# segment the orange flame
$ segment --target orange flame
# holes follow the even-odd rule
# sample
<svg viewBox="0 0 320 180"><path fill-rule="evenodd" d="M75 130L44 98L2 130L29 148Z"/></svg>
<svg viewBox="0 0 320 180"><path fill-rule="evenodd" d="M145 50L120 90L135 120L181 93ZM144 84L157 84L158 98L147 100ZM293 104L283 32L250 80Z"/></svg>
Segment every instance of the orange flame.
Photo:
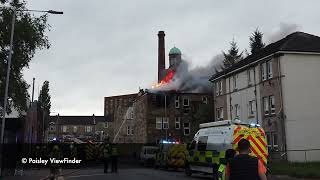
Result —
<svg viewBox="0 0 320 180"><path fill-rule="evenodd" d="M167 74L160 82L161 83L158 83L152 86L152 89L157 88L163 85L168 83L173 79L175 72L173 70L169 70Z"/></svg>

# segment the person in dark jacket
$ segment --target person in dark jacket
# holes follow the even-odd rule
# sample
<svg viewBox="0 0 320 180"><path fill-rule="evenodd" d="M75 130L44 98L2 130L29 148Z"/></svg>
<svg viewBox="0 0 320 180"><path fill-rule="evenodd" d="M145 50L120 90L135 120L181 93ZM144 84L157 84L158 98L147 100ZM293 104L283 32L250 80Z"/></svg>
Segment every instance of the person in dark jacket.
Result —
<svg viewBox="0 0 320 180"><path fill-rule="evenodd" d="M249 155L251 151L250 148L250 143L249 141L245 139L241 139L238 144L238 148L239 154L234 158L233 158L227 166L226 173L226 180L267 180L266 173L266 169L262 162L257 158Z"/></svg>
<svg viewBox="0 0 320 180"><path fill-rule="evenodd" d="M117 173L118 167L118 150L115 144L114 143L111 147L111 157L112 167L112 171L110 172L114 172Z"/></svg>

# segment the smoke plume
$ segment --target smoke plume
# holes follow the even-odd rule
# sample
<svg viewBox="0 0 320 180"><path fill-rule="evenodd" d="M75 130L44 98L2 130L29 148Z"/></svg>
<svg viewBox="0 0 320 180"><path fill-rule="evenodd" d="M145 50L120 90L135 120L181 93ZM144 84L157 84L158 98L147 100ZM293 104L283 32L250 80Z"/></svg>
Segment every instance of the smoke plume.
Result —
<svg viewBox="0 0 320 180"><path fill-rule="evenodd" d="M173 78L169 83L161 85L160 87L151 90L154 91L167 91L174 90L182 92L195 93L210 93L212 84L209 81L210 77L216 73L218 71L220 71L223 65L223 60L224 58L222 54L221 54L214 56L210 62L205 66L198 66L194 68L190 69L190 64L187 60L182 60L182 61L177 68L175 74Z"/></svg>
<svg viewBox="0 0 320 180"><path fill-rule="evenodd" d="M297 24L285 23L281 22L279 25L279 27L275 28L271 32L266 34L267 39L267 43L269 44L277 41L294 32L301 30L301 26Z"/></svg>

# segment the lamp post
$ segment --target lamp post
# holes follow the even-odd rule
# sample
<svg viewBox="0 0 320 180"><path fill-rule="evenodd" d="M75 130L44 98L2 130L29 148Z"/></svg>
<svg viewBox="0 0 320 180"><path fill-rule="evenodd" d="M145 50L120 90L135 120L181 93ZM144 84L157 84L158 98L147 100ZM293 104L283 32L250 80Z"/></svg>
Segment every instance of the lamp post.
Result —
<svg viewBox="0 0 320 180"><path fill-rule="evenodd" d="M13 47L14 30L15 26L16 14L17 11L39 12L53 14L63 14L63 12L59 11L47 10L49 11L37 10L19 9L13 8L13 13L12 18L11 29L10 42L10 46L8 60L7 72L6 77L5 92L3 110L3 115L1 125L1 135L0 139L1 149L1 160L0 162L2 166L2 149L4 140L5 121L6 120L5 117L7 105L8 91L10 75L11 68L11 64ZM2 167L0 169L0 174L2 174L2 170L1 172Z"/></svg>

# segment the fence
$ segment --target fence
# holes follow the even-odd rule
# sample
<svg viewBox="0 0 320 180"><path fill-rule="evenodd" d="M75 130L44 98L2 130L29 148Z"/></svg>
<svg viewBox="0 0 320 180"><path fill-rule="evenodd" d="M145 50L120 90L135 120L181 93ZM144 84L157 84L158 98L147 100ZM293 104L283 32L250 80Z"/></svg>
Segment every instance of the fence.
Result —
<svg viewBox="0 0 320 180"><path fill-rule="evenodd" d="M306 162L304 163L311 162L320 162L320 149L304 149L302 150L296 150L278 151L270 151L269 153L271 160L272 161L276 161L287 160L291 162Z"/></svg>

